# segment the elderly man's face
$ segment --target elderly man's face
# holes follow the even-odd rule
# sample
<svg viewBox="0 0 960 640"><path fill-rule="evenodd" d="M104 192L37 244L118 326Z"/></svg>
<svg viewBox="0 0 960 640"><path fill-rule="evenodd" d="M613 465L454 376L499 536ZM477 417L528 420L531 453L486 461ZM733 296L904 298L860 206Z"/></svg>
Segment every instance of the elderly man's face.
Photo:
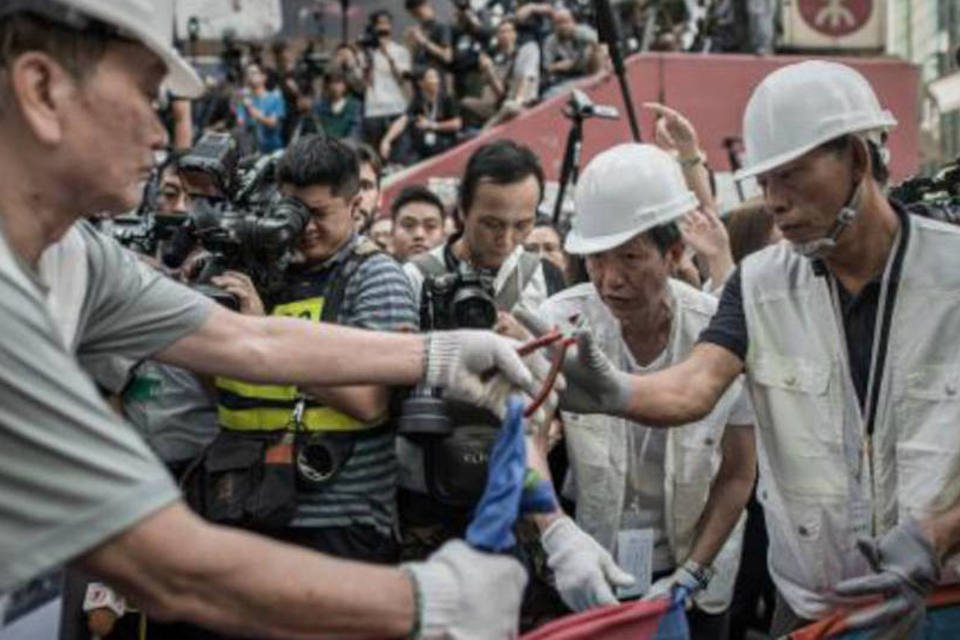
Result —
<svg viewBox="0 0 960 640"><path fill-rule="evenodd" d="M125 211L134 208L141 200L144 187L152 172L156 152L165 148L169 138L154 108L167 69L160 58L140 44L116 41L108 45L95 70L82 81L65 81L61 125L58 141L49 158L51 169L58 172L58 182L64 190L62 197L84 213Z"/></svg>

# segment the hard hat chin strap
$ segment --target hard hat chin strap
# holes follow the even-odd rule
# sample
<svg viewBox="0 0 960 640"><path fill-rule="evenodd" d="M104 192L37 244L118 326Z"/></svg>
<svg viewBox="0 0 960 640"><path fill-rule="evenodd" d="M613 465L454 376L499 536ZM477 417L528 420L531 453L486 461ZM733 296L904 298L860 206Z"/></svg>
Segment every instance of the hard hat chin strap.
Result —
<svg viewBox="0 0 960 640"><path fill-rule="evenodd" d="M806 258L813 259L823 258L835 248L840 235L854 220L859 213L863 181L861 181L856 187L847 202L837 213L834 224L825 237L801 243L791 243L793 250Z"/></svg>

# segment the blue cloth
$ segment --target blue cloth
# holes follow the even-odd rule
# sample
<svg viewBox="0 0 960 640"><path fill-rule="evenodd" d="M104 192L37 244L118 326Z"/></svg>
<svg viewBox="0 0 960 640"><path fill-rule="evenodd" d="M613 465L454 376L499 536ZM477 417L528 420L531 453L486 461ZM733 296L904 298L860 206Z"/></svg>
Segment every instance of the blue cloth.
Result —
<svg viewBox="0 0 960 640"><path fill-rule="evenodd" d="M526 453L523 426L524 403L519 396L514 395L509 397L505 419L492 449L488 465L488 480L484 493L477 505L474 517L466 532L466 539L475 548L493 552L503 552L515 546L516 542L513 532L514 525L521 512L550 512L557 508L552 486L532 472L526 471Z"/></svg>
<svg viewBox="0 0 960 640"><path fill-rule="evenodd" d="M277 117L275 126L268 126L258 121L255 121L247 111L242 102L237 107L237 118L245 127L255 129L259 152L269 153L283 148L282 127L286 114L286 107L282 95L278 90L264 92L260 96L254 95L249 96L253 107L261 113L263 117Z"/></svg>

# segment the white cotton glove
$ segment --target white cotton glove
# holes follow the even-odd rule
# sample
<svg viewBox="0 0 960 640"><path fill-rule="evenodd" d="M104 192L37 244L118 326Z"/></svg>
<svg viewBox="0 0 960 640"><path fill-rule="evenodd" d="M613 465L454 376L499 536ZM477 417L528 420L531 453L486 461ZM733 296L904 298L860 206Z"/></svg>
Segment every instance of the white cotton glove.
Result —
<svg viewBox="0 0 960 640"><path fill-rule="evenodd" d="M435 331L426 335L426 360L424 382L426 386L444 388L444 397L485 408L500 416L504 415L507 396L518 389L532 397L536 395L549 370L549 363L541 354L533 354L523 359L516 353L517 343L488 331L474 330ZM545 406L556 406L556 394L552 393Z"/></svg>
<svg viewBox="0 0 960 640"><path fill-rule="evenodd" d="M417 594L419 628L413 637L424 640L484 640L516 637L523 591L527 581L526 573L521 564L511 557L476 551L461 540L453 540L444 545L424 562L401 565L411 575Z"/></svg>
<svg viewBox="0 0 960 640"><path fill-rule="evenodd" d="M566 379L566 389L560 394L559 409L577 413L600 413L624 417L632 394L631 376L615 367L595 342L588 328L576 331L577 345L567 351L562 370ZM551 330L551 324L539 316L519 309L514 315L525 327L538 337Z"/></svg>
<svg viewBox="0 0 960 640"><path fill-rule="evenodd" d="M705 568L695 561L689 560L670 575L664 577L655 582L643 596L642 600L651 600L668 595L675 600L683 600L688 605L691 598L707 587L712 576L712 569Z"/></svg>
<svg viewBox="0 0 960 640"><path fill-rule="evenodd" d="M593 607L618 603L612 587L628 587L634 583L634 578L617 566L611 555L590 536L584 532L568 516L563 516L548 526L541 536L541 543L548 556L547 563L554 574L558 591L564 603L574 611L583 611Z"/></svg>

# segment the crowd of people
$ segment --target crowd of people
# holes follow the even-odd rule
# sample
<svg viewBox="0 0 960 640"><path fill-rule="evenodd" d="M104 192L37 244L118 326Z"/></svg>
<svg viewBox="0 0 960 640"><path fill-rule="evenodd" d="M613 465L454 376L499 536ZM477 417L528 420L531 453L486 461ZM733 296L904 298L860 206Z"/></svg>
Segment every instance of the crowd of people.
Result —
<svg viewBox="0 0 960 640"><path fill-rule="evenodd" d="M406 166L443 152L487 127L514 117L542 99L564 91L572 81L609 68L608 50L598 39L590 4L575 0L454 2L451 22L440 21L434 0L407 0L402 6L414 24L399 34L395 16L388 10L373 11L358 42L343 42L327 53L312 45L296 58L286 44L278 41L268 52L255 45L247 57L232 55L223 78L212 80L206 96L194 104L194 131L231 130L249 152L272 153L303 134L321 131L332 137L363 142L379 152L386 167ZM683 3L621 3L623 48L627 53L640 47L640 38L653 39L644 48L663 50L689 48L694 33L715 33L717 44L710 50L773 53L774 11L765 1L746 3L730 0L712 5L710 17L697 14ZM761 37L732 32L744 24L766 31ZM748 11L764 10L767 20L746 18ZM656 29L644 31L647 21L657 24ZM751 37L762 43L746 45Z"/></svg>
<svg viewBox="0 0 960 640"><path fill-rule="evenodd" d="M397 637L501 640L573 613L635 599L666 599L685 614L692 639L742 638L748 628L779 637L857 607L846 627L882 626L899 638L922 626L927 595L960 579L960 433L956 429L960 274L949 265L960 246L958 228L911 214L888 195L887 133L898 124L860 73L838 62L800 61L771 72L753 91L744 115L744 177L757 177L764 195L721 218L695 125L673 108L647 102L656 119L651 144L624 143L597 153L577 179L571 224L561 228L538 215L546 185L541 159L515 140L492 140L474 149L458 181L456 203L446 203L425 184L409 185L385 203L381 191L384 162L419 115L387 109L391 91L371 94L343 130L378 131L376 146L306 129L285 140L283 95L270 92L265 68L251 63L236 116L273 162L261 210L237 215L228 195L196 190L196 167L174 152L156 169L151 162L180 132L177 116L165 123L155 109L162 81L179 97L200 96L203 84L162 32L173 3L43 0L0 13L0 169L0 288L5 330L0 333L0 594L66 563L62 635L67 638ZM513 476L487 464L517 394L528 403L522 430L525 448L504 546L476 544L475 511L486 488ZM370 21L380 47L372 68L401 85L398 63L450 59L434 38L429 1L406 3L419 18L419 50L393 49L387 13ZM86 219L135 209L169 231L145 246ZM503 119L527 85L521 73L518 85L489 84L504 100L486 118ZM420 79L423 101L441 96L446 79L428 64ZM498 44L522 58L516 39L517 21L498 24ZM345 73L325 114L336 120L353 81ZM532 2L529 17L562 24L568 15Z"/></svg>

